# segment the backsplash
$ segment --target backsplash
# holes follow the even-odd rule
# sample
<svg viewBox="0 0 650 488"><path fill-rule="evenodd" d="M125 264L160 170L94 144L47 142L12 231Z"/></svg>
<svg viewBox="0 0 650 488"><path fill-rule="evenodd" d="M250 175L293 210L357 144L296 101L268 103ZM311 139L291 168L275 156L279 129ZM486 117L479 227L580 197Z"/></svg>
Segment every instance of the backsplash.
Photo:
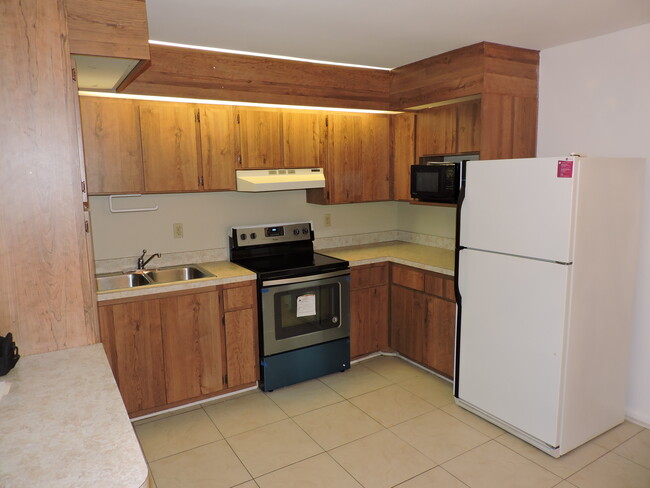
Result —
<svg viewBox="0 0 650 488"><path fill-rule="evenodd" d="M330 237L316 238L313 245L316 250L369 244L393 241L400 241L453 250L455 243L454 239L397 230ZM147 267L154 268L168 266L229 260L229 249L225 248L210 249L195 251L165 253L159 258L154 258ZM138 256L131 257L96 260L96 273L105 273L135 270Z"/></svg>

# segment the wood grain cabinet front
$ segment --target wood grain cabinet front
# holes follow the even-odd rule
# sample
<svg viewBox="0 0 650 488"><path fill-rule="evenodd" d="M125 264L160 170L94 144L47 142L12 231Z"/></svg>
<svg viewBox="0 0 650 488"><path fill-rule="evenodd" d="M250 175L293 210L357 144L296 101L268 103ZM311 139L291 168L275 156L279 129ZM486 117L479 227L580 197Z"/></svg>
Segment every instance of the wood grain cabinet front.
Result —
<svg viewBox="0 0 650 488"><path fill-rule="evenodd" d="M242 169L269 169L282 167L283 163L282 156L281 117L280 110L273 108L249 108L237 107L237 121L239 125L239 135L241 143L241 150L238 160L238 167Z"/></svg>
<svg viewBox="0 0 650 488"><path fill-rule="evenodd" d="M391 191L390 184L391 179L390 168L390 119L388 114L328 113L327 160L325 167L326 188L307 190L307 199L308 203L326 204L355 203L390 200Z"/></svg>
<svg viewBox="0 0 650 488"><path fill-rule="evenodd" d="M406 356L448 377L453 378L455 337L455 322L456 308L453 281L451 277L402 265L391 264L391 347Z"/></svg>
<svg viewBox="0 0 650 488"><path fill-rule="evenodd" d="M133 417L253 385L258 378L258 342L255 285L240 283L198 290L165 293L147 297L121 299L98 303L101 339L128 412Z"/></svg>
<svg viewBox="0 0 650 488"><path fill-rule="evenodd" d="M327 128L326 123L327 118L325 113L321 111L293 110L286 109L281 112L282 116L283 168L307 168L324 167L327 156L326 149Z"/></svg>
<svg viewBox="0 0 650 488"><path fill-rule="evenodd" d="M144 191L144 173L141 142L139 110L135 100L79 96L84 150L89 193L93 194L136 193Z"/></svg>
<svg viewBox="0 0 650 488"><path fill-rule="evenodd" d="M166 192L199 191L198 137L198 124L194 105L182 103L139 102L145 188L146 192Z"/></svg>
<svg viewBox="0 0 650 488"><path fill-rule="evenodd" d="M360 266L351 268L351 311L350 318L351 322L350 339L351 357L354 358L384 350L388 347L388 330L389 312L388 289L388 263L383 263Z"/></svg>

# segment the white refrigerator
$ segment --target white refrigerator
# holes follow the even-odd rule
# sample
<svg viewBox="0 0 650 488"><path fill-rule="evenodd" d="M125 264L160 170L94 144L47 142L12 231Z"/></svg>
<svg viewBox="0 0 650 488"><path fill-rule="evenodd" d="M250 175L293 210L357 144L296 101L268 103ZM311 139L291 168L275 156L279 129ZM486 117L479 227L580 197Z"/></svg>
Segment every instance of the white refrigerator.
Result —
<svg viewBox="0 0 650 488"><path fill-rule="evenodd" d="M454 387L456 403L498 425L556 458L622 422L624 417L642 202L644 159L561 157L465 162L464 179L458 208L456 281L457 291L456 369Z"/></svg>

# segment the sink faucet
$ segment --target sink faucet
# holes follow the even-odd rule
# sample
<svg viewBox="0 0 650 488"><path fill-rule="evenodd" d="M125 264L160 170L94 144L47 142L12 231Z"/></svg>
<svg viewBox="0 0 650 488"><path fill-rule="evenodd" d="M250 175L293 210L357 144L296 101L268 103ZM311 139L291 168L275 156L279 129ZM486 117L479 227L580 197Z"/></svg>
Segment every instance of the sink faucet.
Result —
<svg viewBox="0 0 650 488"><path fill-rule="evenodd" d="M152 254L147 260L144 260L145 254L146 256L147 250L143 248L142 255L138 258L137 263L137 269L139 270L143 270L148 263L155 257L161 258L161 254L159 253Z"/></svg>

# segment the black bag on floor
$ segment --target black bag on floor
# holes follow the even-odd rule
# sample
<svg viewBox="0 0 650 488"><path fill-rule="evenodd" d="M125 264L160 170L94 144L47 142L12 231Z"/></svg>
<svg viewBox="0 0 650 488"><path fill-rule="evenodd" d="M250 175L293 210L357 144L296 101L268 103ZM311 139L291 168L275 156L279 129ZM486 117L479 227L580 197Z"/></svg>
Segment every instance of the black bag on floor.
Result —
<svg viewBox="0 0 650 488"><path fill-rule="evenodd" d="M18 348L13 341L12 334L8 333L6 337L0 336L0 376L6 375L16 364L20 356L18 353Z"/></svg>

